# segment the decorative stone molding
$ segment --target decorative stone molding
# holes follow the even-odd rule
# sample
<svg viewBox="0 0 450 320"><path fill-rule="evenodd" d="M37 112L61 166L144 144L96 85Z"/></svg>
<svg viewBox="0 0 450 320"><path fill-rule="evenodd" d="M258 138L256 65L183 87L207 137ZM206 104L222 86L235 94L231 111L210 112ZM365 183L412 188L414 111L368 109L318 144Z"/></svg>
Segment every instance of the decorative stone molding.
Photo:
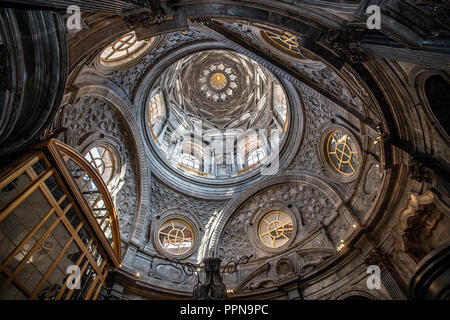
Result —
<svg viewBox="0 0 450 320"><path fill-rule="evenodd" d="M139 61L139 63L127 70L119 70L111 73L107 76L112 82L122 89L130 100L134 100L133 101L136 106L136 100L132 98L135 97L135 93L142 84L148 85L146 77L150 68L161 58L165 58L171 50L183 47L183 45L197 41L207 40L208 37L200 33L193 30L182 32L173 32L162 38L159 44Z"/></svg>
<svg viewBox="0 0 450 320"><path fill-rule="evenodd" d="M138 134L139 130L137 126L136 121L132 113L131 103L123 100L111 89L97 85L91 85L89 86L81 87L77 92L76 97L88 96L96 97L106 101L116 108L124 118L133 143L135 144L134 147L137 152L136 157L138 162L137 175L139 181L138 188L138 200L136 208L136 217L135 215L130 237L130 241L132 241L139 245L144 243L145 237L145 227L147 220L147 212L149 197L149 193L148 189L149 181L148 171L143 142L141 136Z"/></svg>
<svg viewBox="0 0 450 320"><path fill-rule="evenodd" d="M124 17L124 19L131 28L136 27L144 25L149 25L160 24L160 23L168 20L173 19L173 13L170 6L167 5L168 0L151 0L147 1L148 5L148 9L140 12L131 14Z"/></svg>
<svg viewBox="0 0 450 320"><path fill-rule="evenodd" d="M367 53L365 49L361 46L358 43L367 31L366 29L362 28L358 28L347 26L342 30L330 34L328 39L333 47L333 48L337 50L341 56L353 64L357 64L362 63L367 60Z"/></svg>
<svg viewBox="0 0 450 320"><path fill-rule="evenodd" d="M340 70L336 70L324 60L302 47L303 56L293 56L287 54L275 47L275 50L268 46L266 40L260 35L264 28L246 24L241 21L228 22L224 20L216 20L227 30L255 47L269 57L273 57L282 62L283 65L294 70L304 76L310 83L314 83L323 89L338 96L340 100L355 108L352 117L354 117L356 111L362 112L368 107L372 109L376 103L374 99L369 96L366 85L364 83L349 66L345 66ZM304 90L303 87L312 88L307 82L302 82L295 78L269 64L268 68L282 77L285 77L300 89ZM233 48L239 52L246 49L241 48L234 44ZM269 62L260 61L253 58L264 65ZM355 90L356 87L361 88L361 90ZM340 109L340 106L335 105Z"/></svg>
<svg viewBox="0 0 450 320"><path fill-rule="evenodd" d="M62 16L48 10L18 10L7 8L0 8L0 58L1 62L0 91L0 166L6 159L5 155L18 151L37 141L49 125L56 114L62 100L67 76L67 65L68 55L66 43L66 30Z"/></svg>
<svg viewBox="0 0 450 320"><path fill-rule="evenodd" d="M411 177L415 180L419 182L422 182L431 184L433 181L433 177L434 175L432 170L425 166L422 162L417 160L413 158L411 161L410 168Z"/></svg>
<svg viewBox="0 0 450 320"><path fill-rule="evenodd" d="M367 292L361 290L355 289L347 291L346 292L341 294L334 299L339 300L353 300L350 298L355 298L355 300L364 300L362 299L358 299L356 298L362 297L367 299L368 300L377 300L377 298L371 294Z"/></svg>
<svg viewBox="0 0 450 320"><path fill-rule="evenodd" d="M326 168L328 172L335 180L345 182L350 182L356 179L359 175L363 166L364 159L362 158L364 157L359 139L357 137L349 127L341 124L338 125L329 123L331 124L322 126L323 130L321 134L320 140L316 143L317 147L317 153L322 164ZM329 136L336 130L339 130L343 132L348 134L353 140L357 150L350 150L357 152L359 157L359 161L358 166L353 174L347 176L336 171L330 163L327 152L328 144L327 144ZM345 153L345 149L341 152Z"/></svg>
<svg viewBox="0 0 450 320"><path fill-rule="evenodd" d="M392 228L392 235L396 242L397 250L407 253L418 263L423 257L433 249L433 244L428 243L427 239L431 237L438 222L443 218L448 222L450 214L450 208L440 199L438 195L431 190L421 195L414 193L410 193L406 208L400 212L398 223ZM446 239L440 239L443 241Z"/></svg>
<svg viewBox="0 0 450 320"><path fill-rule="evenodd" d="M331 205L335 208L341 207L342 201L339 195L328 185L321 180L315 177L306 175L292 175L290 176L280 176L274 177L266 181L262 182L239 195L240 196L227 204L210 230L211 234L208 236L210 240L207 247L200 248L203 255L213 252L217 255L219 250L218 246L220 237L224 231L225 227L234 213L241 209L242 206L252 197L259 192L268 188L279 185L282 186L290 183L294 184L307 186L309 188L315 189L327 196ZM305 225L308 222L304 221Z"/></svg>
<svg viewBox="0 0 450 320"><path fill-rule="evenodd" d="M152 239L153 247L157 249L159 253L170 258L174 258L178 260L185 259L195 253L200 243L202 233L200 231L201 227L195 218L182 214L182 210L179 208L174 208L165 211L157 221L155 221L152 234L153 234ZM189 251L182 255L172 256L168 255L162 247L160 246L158 237L161 226L165 223L172 219L178 219L186 222L192 230L194 238L194 241Z"/></svg>

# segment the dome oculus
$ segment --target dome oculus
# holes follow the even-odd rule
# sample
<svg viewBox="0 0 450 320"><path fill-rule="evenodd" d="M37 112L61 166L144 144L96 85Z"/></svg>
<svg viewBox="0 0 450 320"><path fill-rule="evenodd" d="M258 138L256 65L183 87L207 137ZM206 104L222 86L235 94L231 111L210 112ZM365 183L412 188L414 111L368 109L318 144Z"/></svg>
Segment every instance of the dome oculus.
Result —
<svg viewBox="0 0 450 320"><path fill-rule="evenodd" d="M283 142L283 138L288 129L288 100L284 89L278 79L267 69L255 61L243 55L227 50L210 50L192 54L177 61L165 69L149 90L150 94L147 101L147 123L152 142L156 148L172 167L187 176L221 180L244 175L260 167L275 157Z"/></svg>
<svg viewBox="0 0 450 320"><path fill-rule="evenodd" d="M214 73L210 78L210 84L214 89L218 90L222 90L226 86L228 81L227 80L226 76L222 73L220 72L216 72L218 73Z"/></svg>

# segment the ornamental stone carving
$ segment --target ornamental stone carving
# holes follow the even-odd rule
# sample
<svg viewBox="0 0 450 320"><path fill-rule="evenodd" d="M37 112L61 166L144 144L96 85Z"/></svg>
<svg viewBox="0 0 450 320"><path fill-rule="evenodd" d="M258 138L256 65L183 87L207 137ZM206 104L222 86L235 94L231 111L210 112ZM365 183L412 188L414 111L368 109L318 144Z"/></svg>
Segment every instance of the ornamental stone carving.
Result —
<svg viewBox="0 0 450 320"><path fill-rule="evenodd" d="M136 166L135 152L132 146L134 145L130 140L130 136L120 114L106 102L100 99L93 97L86 97L84 96L76 99L72 105L64 107L63 126L68 129L67 135L68 139L67 144L82 152L81 148L85 138L95 133L99 136L110 136L114 138L113 144L119 146L117 151L122 157L121 162L126 166L124 175L119 183L122 187L113 197L115 204L120 227L121 239L126 242L129 238L137 208L137 188L138 182Z"/></svg>
<svg viewBox="0 0 450 320"><path fill-rule="evenodd" d="M153 64L160 58L167 54L171 50L178 48L186 44L196 41L207 39L207 37L193 30L182 32L177 32L171 33L163 40L161 45L157 46L144 57L142 58L141 62L130 69L125 71L120 71L114 72L109 75L110 80L123 90L130 100L132 99L134 91L138 85L140 79Z"/></svg>
<svg viewBox="0 0 450 320"><path fill-rule="evenodd" d="M311 186L298 183L286 183L288 184L275 185L256 194L247 201L232 217L225 228L218 246L219 250L219 256L226 260L244 254L248 255L254 254L256 258L267 257L268 253L258 248L252 240L252 228L258 227L252 223L253 216L262 210L269 209L281 201L285 203L296 207L301 216L299 220L304 225L308 225L313 222L321 223L326 225L330 223L330 219L337 213L333 203L323 191ZM305 238L307 234L303 227L299 231L299 239ZM320 247L330 247L321 240L316 245Z"/></svg>

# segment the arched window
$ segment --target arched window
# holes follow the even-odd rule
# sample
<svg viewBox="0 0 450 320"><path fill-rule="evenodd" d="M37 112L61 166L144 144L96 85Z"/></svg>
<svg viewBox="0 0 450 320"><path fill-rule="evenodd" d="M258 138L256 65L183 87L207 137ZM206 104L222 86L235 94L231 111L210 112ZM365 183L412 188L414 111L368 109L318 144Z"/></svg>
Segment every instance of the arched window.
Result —
<svg viewBox="0 0 450 320"><path fill-rule="evenodd" d="M115 161L112 152L107 147L103 146L98 146L91 148L88 152L85 157L98 172L100 174L106 185L110 183L115 173Z"/></svg>
<svg viewBox="0 0 450 320"><path fill-rule="evenodd" d="M147 113L147 119L149 128L150 128L153 139L156 141L162 129L163 125L166 115L165 104L163 94L160 90L155 94L154 94L150 100Z"/></svg>
<svg viewBox="0 0 450 320"><path fill-rule="evenodd" d="M250 166L256 164L257 164L263 160L266 156L266 153L264 149L262 148L260 148L250 153L247 159L247 165Z"/></svg>
<svg viewBox="0 0 450 320"><path fill-rule="evenodd" d="M201 163L199 159L198 159L192 155L184 152L182 152L181 155L180 159L180 163L186 166L195 170L200 170Z"/></svg>

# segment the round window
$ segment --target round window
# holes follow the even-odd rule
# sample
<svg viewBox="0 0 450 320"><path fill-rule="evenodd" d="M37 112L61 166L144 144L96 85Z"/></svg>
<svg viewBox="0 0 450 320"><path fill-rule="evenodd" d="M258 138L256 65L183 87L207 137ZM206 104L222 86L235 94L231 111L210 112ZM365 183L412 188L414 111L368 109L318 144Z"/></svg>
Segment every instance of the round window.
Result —
<svg viewBox="0 0 450 320"><path fill-rule="evenodd" d="M150 40L138 40L136 34L133 30L132 32L126 34L105 49L102 53L100 59L104 62L113 62L122 60L126 59L140 50L144 48L145 45L149 43Z"/></svg>
<svg viewBox="0 0 450 320"><path fill-rule="evenodd" d="M346 129L337 125L332 125L326 129L322 136L320 144L320 158L324 166L331 175L337 179L344 182L349 182L356 178L361 164L361 148L355 136Z"/></svg>
<svg viewBox="0 0 450 320"><path fill-rule="evenodd" d="M85 157L97 171L100 174L106 185L110 183L115 173L115 164L114 159L111 152L107 147L101 146L96 146L89 150Z"/></svg>
<svg viewBox="0 0 450 320"><path fill-rule="evenodd" d="M262 216L258 224L258 237L262 244L267 248L274 249L282 247L292 240L294 236L294 223L292 217L287 213L283 211L277 210L275 211L271 211Z"/></svg>
<svg viewBox="0 0 450 320"><path fill-rule="evenodd" d="M194 241L194 233L192 227L186 222L180 219L170 219L162 224L158 232L158 239L160 247L164 250L164 252L170 255L178 257L183 256L189 253L193 247Z"/></svg>
<svg viewBox="0 0 450 320"><path fill-rule="evenodd" d="M356 173L359 166L359 154L356 142L349 133L341 130L335 130L328 136L327 143L327 153L328 159L333 168L339 173L347 176L352 175Z"/></svg>

